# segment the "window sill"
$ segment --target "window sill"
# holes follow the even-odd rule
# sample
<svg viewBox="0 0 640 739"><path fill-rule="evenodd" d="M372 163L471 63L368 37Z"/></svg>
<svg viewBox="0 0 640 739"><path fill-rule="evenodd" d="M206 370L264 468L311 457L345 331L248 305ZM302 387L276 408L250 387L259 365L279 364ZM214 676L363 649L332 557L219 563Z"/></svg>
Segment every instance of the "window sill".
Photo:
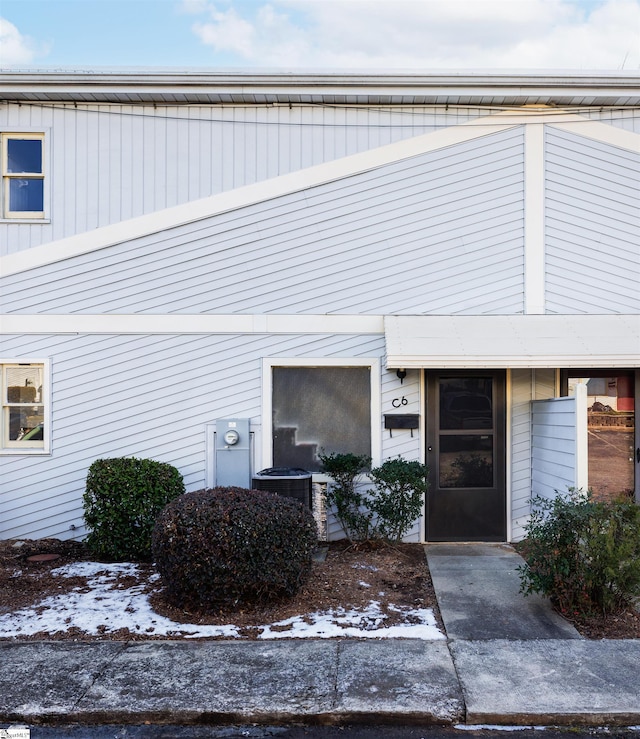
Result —
<svg viewBox="0 0 640 739"><path fill-rule="evenodd" d="M27 224L31 225L36 224L43 224L43 225L51 223L51 219L47 218L10 218L0 217L0 223L5 224Z"/></svg>
<svg viewBox="0 0 640 739"><path fill-rule="evenodd" d="M25 449L5 448L0 450L0 456L51 456L51 451L44 449Z"/></svg>

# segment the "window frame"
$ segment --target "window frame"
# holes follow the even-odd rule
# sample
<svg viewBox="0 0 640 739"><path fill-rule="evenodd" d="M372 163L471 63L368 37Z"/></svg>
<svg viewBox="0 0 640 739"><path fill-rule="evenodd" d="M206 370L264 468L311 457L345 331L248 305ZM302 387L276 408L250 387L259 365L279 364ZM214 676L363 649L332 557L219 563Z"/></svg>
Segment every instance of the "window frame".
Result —
<svg viewBox="0 0 640 739"><path fill-rule="evenodd" d="M302 368L313 367L342 367L346 368L359 367L368 367L370 371L370 430L372 466L380 466L382 458L381 395L381 371L379 358L289 358L268 357L263 359L262 378L262 417L263 421L262 448L262 463L261 467L266 468L273 466L273 368L280 367L298 367ZM329 480L323 473L313 472L313 478L318 481Z"/></svg>
<svg viewBox="0 0 640 739"><path fill-rule="evenodd" d="M0 135L0 172L2 184L2 208L1 219L9 221L35 221L40 222L46 219L47 207L47 193L46 189L48 180L46 169L46 142L45 131L2 131ZM8 143L12 140L39 140L41 144L41 172L31 172L9 173L8 168ZM18 179L41 180L43 189L42 196L42 211L18 211L10 209L10 181Z"/></svg>
<svg viewBox="0 0 640 739"><path fill-rule="evenodd" d="M51 363L49 359L35 358L0 358L0 455L49 455L51 448ZM41 367L43 375L42 397L38 404L43 407L44 427L43 440L29 444L18 441L8 441L8 408L12 406L7 400L6 369L14 367L23 367L31 365Z"/></svg>

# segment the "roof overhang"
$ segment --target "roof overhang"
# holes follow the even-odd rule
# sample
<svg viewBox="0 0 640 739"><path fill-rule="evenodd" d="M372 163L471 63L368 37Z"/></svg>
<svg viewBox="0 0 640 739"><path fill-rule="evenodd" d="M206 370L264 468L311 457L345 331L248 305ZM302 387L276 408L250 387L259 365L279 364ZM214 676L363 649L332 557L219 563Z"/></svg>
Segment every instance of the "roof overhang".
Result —
<svg viewBox="0 0 640 739"><path fill-rule="evenodd" d="M640 368L640 315L523 315L449 316L385 316L386 365L388 369L399 368L495 369L500 368Z"/></svg>
<svg viewBox="0 0 640 739"><path fill-rule="evenodd" d="M260 70L231 72L191 69L82 69L0 69L0 100L10 101L143 104L233 104L434 105L464 105L502 107L537 106L567 107L640 105L640 77L637 73L615 72L552 72L544 73L456 72L430 73L408 72L324 72L290 73Z"/></svg>

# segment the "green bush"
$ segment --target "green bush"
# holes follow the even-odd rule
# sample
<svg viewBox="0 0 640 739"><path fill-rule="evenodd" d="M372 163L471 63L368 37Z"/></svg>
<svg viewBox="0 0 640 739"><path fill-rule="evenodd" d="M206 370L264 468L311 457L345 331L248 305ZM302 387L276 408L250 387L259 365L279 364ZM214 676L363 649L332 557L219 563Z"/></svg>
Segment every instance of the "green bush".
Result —
<svg viewBox="0 0 640 739"><path fill-rule="evenodd" d="M370 494L369 508L377 518L376 524L377 536L393 541L400 541L420 515L428 487L428 467L416 461L408 461L401 458L386 460L382 465L371 470L370 476L374 484L374 488Z"/></svg>
<svg viewBox="0 0 640 739"><path fill-rule="evenodd" d="M559 610L568 616L573 616L599 613L604 615L618 611L640 594L640 507L624 498L610 503L594 501L591 496L580 491L571 491L567 497L558 495L552 500L536 497L532 502L532 515L526 528L527 538L522 548L525 564L520 568L521 590L527 594L537 592L550 597Z"/></svg>
<svg viewBox="0 0 640 739"><path fill-rule="evenodd" d="M327 504L334 508L337 519L350 541L365 541L372 537L373 532L372 525L373 514L367 507L367 496L359 490L360 481L364 473L370 468L371 458L365 455L357 455L349 453L334 453L328 454L320 453L319 457L323 470L334 482L328 486L326 500Z"/></svg>
<svg viewBox="0 0 640 739"><path fill-rule="evenodd" d="M230 487L223 487L187 493L168 504L157 519L153 534L153 556L169 601L179 607L211 612L238 603L257 604L295 594L311 568L312 554L319 538L311 510L297 502L269 492Z"/></svg>
<svg viewBox="0 0 640 739"><path fill-rule="evenodd" d="M185 492L182 476L177 469L169 464L147 459L125 458L97 459L89 468L83 500L85 522L89 532L86 542L96 557L114 561L145 561L151 558L151 537L156 517L168 502Z"/></svg>
<svg viewBox="0 0 640 739"><path fill-rule="evenodd" d="M333 453L328 455L319 455L324 471L334 481L327 491L327 503L334 508L336 517L351 542L385 539L399 542L420 514L428 485L427 481L428 467L417 462L410 462L401 458L388 460L379 467L370 470L370 477L374 487L370 490L361 490L361 479L365 472L370 469L371 457Z"/></svg>

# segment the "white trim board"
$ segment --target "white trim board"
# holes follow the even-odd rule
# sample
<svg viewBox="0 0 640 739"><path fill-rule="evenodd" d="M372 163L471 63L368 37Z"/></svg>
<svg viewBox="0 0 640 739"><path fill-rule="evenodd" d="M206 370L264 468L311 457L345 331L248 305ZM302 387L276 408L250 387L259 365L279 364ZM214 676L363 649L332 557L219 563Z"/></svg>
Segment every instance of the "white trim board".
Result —
<svg viewBox="0 0 640 739"><path fill-rule="evenodd" d="M513 368L602 367L623 368L640 367L640 315L611 314L607 315L568 315L549 314L545 315L527 315L385 316L386 368Z"/></svg>
<svg viewBox="0 0 640 739"><path fill-rule="evenodd" d="M384 321L382 315L353 315L341 314L323 315L301 314L161 314L69 314L65 315L51 314L6 314L0 317L0 334L40 335L75 334L359 334L384 334Z"/></svg>

